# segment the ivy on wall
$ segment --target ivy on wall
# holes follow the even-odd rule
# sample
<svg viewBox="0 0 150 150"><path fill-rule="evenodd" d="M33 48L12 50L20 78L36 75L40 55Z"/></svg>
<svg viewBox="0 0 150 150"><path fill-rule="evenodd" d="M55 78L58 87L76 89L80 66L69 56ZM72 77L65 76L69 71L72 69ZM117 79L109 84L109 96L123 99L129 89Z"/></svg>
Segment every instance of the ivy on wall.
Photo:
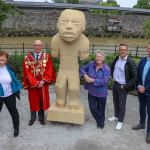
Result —
<svg viewBox="0 0 150 150"><path fill-rule="evenodd" d="M144 22L144 35L149 38L150 38L150 19L148 19L148 20Z"/></svg>
<svg viewBox="0 0 150 150"><path fill-rule="evenodd" d="M8 15L13 15L14 16L15 14L19 14L23 13L20 11L14 6L10 4L7 4L4 0L0 0L0 30L2 28L2 24L5 19L6 19Z"/></svg>

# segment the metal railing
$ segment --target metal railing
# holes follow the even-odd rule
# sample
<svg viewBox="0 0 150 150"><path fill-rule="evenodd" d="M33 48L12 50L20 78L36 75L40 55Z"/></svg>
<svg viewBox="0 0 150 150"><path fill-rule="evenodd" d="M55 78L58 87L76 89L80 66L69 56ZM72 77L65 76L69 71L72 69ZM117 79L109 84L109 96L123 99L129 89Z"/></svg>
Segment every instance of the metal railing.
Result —
<svg viewBox="0 0 150 150"><path fill-rule="evenodd" d="M2 49L7 50L9 54L11 54L15 52L18 53L24 53L22 54L29 52L29 51L33 51L33 45L31 44L27 44L21 43L23 44L0 44L0 49ZM49 46L48 43L44 43L46 44L43 44L43 50L47 52L50 48L50 44Z"/></svg>
<svg viewBox="0 0 150 150"><path fill-rule="evenodd" d="M31 44L27 44L21 43L23 44L0 44L0 48L3 49L7 50L9 54L11 54L15 52L18 53L22 53L24 54L28 52L29 51L33 51L33 45ZM118 45L97 45L94 44L90 45L90 53L93 54L98 50L102 50L106 55L109 54L117 54L119 47ZM129 46L129 54L136 57L142 57L147 55L146 48L147 47L141 47L137 45L138 46ZM44 44L43 45L43 50L46 52L50 51L50 44L46 43Z"/></svg>
<svg viewBox="0 0 150 150"><path fill-rule="evenodd" d="M90 51L91 53L95 53L95 51L100 50L102 50L106 55L109 54L116 54L118 53L119 45L97 45L94 44L90 45ZM146 48L147 47L143 47L136 45L138 46L129 46L129 54L132 56L139 57L143 57L147 55Z"/></svg>

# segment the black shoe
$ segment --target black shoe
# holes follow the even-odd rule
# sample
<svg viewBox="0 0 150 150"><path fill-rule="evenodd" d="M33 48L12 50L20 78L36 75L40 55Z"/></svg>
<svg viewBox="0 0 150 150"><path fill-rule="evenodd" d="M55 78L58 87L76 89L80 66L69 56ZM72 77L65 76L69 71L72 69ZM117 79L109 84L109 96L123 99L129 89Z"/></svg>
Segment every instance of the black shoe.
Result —
<svg viewBox="0 0 150 150"><path fill-rule="evenodd" d="M42 125L46 125L46 123L44 119L39 118L40 124Z"/></svg>
<svg viewBox="0 0 150 150"><path fill-rule="evenodd" d="M99 129L103 129L104 127L104 125L97 124L97 128Z"/></svg>
<svg viewBox="0 0 150 150"><path fill-rule="evenodd" d="M148 135L147 133L146 142L148 144L150 144L150 132Z"/></svg>
<svg viewBox="0 0 150 150"><path fill-rule="evenodd" d="M14 137L17 137L19 134L19 128L15 128L17 129L14 129Z"/></svg>
<svg viewBox="0 0 150 150"><path fill-rule="evenodd" d="M36 119L30 119L28 125L31 126L34 124L35 120Z"/></svg>
<svg viewBox="0 0 150 150"><path fill-rule="evenodd" d="M131 128L134 130L145 129L145 125L139 124L133 127Z"/></svg>

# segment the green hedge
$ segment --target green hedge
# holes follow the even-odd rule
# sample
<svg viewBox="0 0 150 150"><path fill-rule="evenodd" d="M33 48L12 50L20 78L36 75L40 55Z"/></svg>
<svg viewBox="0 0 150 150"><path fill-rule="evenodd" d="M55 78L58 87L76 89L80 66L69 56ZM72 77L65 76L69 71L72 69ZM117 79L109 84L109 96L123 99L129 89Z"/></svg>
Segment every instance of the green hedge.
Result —
<svg viewBox="0 0 150 150"><path fill-rule="evenodd" d="M11 64L14 68L14 69L16 72L18 79L22 80L23 75L22 74L22 67L24 56L24 54L22 53L20 54L16 52L14 53L11 55L10 54L9 60L9 64ZM106 55L105 60L106 63L110 66L112 62L116 55L114 54L110 54L112 55ZM80 66L84 65L95 59L95 55L89 55L88 59L79 62ZM58 72L60 60L59 62L59 59L57 58L53 59L52 59L54 66L56 72ZM134 61L135 59L136 64L138 64L140 59L140 58L133 57ZM111 88L113 83L112 80L113 79L110 79L109 86L109 88ZM81 83L82 85L82 82Z"/></svg>
<svg viewBox="0 0 150 150"><path fill-rule="evenodd" d="M11 64L14 69L16 73L18 79L21 80L22 80L23 77L22 72L22 67L24 58L24 54L23 53L19 54L17 52L13 53L13 54L9 56L9 59L8 64L9 62L10 66Z"/></svg>

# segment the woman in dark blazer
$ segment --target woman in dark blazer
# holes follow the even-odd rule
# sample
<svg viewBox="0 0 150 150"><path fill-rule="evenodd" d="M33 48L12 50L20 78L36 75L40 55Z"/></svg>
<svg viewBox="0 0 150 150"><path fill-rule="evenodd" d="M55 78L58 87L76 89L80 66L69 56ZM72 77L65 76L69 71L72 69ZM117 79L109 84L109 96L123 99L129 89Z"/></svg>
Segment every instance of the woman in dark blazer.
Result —
<svg viewBox="0 0 150 150"><path fill-rule="evenodd" d="M5 51L0 50L0 112L1 112L3 104L3 102L6 106L12 118L14 130L14 137L17 137L19 134L19 115L18 111L16 107L16 94L21 91L19 90L22 88L22 84L17 80L14 72L12 68L7 64L8 58L8 53Z"/></svg>

